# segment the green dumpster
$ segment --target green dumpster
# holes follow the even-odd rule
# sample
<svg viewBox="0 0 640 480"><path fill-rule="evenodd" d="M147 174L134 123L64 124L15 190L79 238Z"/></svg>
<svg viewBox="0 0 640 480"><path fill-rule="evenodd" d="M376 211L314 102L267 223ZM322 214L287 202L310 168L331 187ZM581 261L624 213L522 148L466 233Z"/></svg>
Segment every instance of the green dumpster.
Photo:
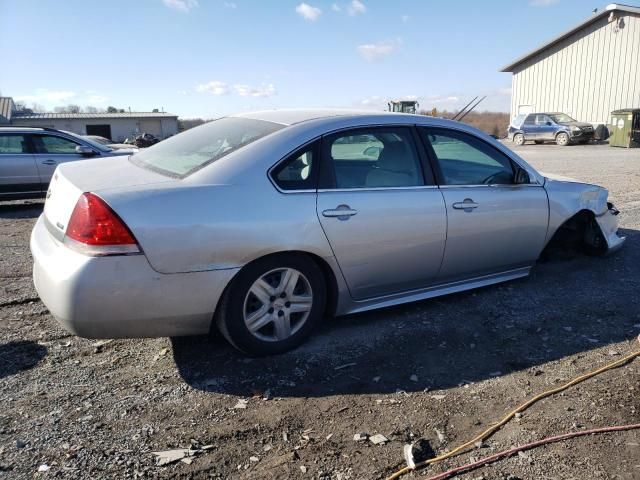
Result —
<svg viewBox="0 0 640 480"><path fill-rule="evenodd" d="M629 148L640 148L640 109L622 109L611 112L610 136L609 141L610 146L624 147Z"/></svg>

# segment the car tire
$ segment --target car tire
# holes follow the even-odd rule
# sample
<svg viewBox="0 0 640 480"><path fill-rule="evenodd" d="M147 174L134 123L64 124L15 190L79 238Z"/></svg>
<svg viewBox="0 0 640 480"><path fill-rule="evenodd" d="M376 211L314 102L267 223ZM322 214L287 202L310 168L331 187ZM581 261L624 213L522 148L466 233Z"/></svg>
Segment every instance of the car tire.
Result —
<svg viewBox="0 0 640 480"><path fill-rule="evenodd" d="M566 132L561 132L556 135L556 144L560 146L568 146L570 142L569 136Z"/></svg>
<svg viewBox="0 0 640 480"><path fill-rule="evenodd" d="M519 146L523 145L525 141L524 135L520 133L513 135L513 143L514 143Z"/></svg>
<svg viewBox="0 0 640 480"><path fill-rule="evenodd" d="M215 324L224 337L236 348L246 354L254 356L274 355L291 350L306 340L322 319L326 303L326 284L322 270L310 257L303 254L274 254L255 261L244 267L234 278L225 291L215 314Z"/></svg>

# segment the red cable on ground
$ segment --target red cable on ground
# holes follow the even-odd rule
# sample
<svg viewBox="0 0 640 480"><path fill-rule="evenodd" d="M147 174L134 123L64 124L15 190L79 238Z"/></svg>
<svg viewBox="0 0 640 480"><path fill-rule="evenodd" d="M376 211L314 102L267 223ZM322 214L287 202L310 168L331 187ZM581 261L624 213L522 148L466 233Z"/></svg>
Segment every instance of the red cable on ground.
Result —
<svg viewBox="0 0 640 480"><path fill-rule="evenodd" d="M528 450L543 445L557 442L572 438L594 434L640 429L640 423L620 426L606 427L576 432L550 437L506 450L483 458L475 462L454 468L434 476L430 477L425 480L443 480L459 474L465 472L469 471L512 455L520 451Z"/></svg>

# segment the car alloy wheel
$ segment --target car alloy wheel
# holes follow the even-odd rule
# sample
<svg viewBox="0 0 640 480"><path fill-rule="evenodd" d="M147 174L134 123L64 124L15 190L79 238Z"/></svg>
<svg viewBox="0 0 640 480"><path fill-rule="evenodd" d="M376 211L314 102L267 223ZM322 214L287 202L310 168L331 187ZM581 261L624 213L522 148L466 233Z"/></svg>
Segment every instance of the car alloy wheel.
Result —
<svg viewBox="0 0 640 480"><path fill-rule="evenodd" d="M266 256L250 263L241 269L228 286L216 310L213 324L232 345L244 353L257 356L278 354L292 349L302 343L322 320L327 304L327 283L321 267L308 255L294 253L280 253Z"/></svg>
<svg viewBox="0 0 640 480"><path fill-rule="evenodd" d="M569 137L567 133L561 132L556 137L556 141L557 145L562 146L567 146L569 143Z"/></svg>
<svg viewBox="0 0 640 480"><path fill-rule="evenodd" d="M284 341L291 337L302 328L309 317L313 304L313 292L309 280L299 271L293 268L281 268L267 272L254 282L245 296L243 314L245 324L250 333L260 340L270 342Z"/></svg>
<svg viewBox="0 0 640 480"><path fill-rule="evenodd" d="M514 143L519 146L524 144L524 135L522 134L515 134L513 138Z"/></svg>

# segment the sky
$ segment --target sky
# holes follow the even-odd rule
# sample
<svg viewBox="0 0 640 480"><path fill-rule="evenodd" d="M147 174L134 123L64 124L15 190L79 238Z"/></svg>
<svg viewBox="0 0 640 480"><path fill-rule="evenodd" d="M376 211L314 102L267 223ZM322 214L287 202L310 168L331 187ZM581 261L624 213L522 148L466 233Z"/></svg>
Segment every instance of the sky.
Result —
<svg viewBox="0 0 640 480"><path fill-rule="evenodd" d="M511 74L498 72L503 66L587 18L593 10L607 5L585 0L335 0L64 0L0 0L0 49L3 59L0 69L0 93L30 105L36 103L50 110L57 106L75 104L103 109L110 105L135 111L149 111L157 107L185 118L212 118L235 112L277 108L332 107L384 110L389 99L417 99L422 109L459 109L477 95L488 96L478 110L509 111Z"/></svg>

